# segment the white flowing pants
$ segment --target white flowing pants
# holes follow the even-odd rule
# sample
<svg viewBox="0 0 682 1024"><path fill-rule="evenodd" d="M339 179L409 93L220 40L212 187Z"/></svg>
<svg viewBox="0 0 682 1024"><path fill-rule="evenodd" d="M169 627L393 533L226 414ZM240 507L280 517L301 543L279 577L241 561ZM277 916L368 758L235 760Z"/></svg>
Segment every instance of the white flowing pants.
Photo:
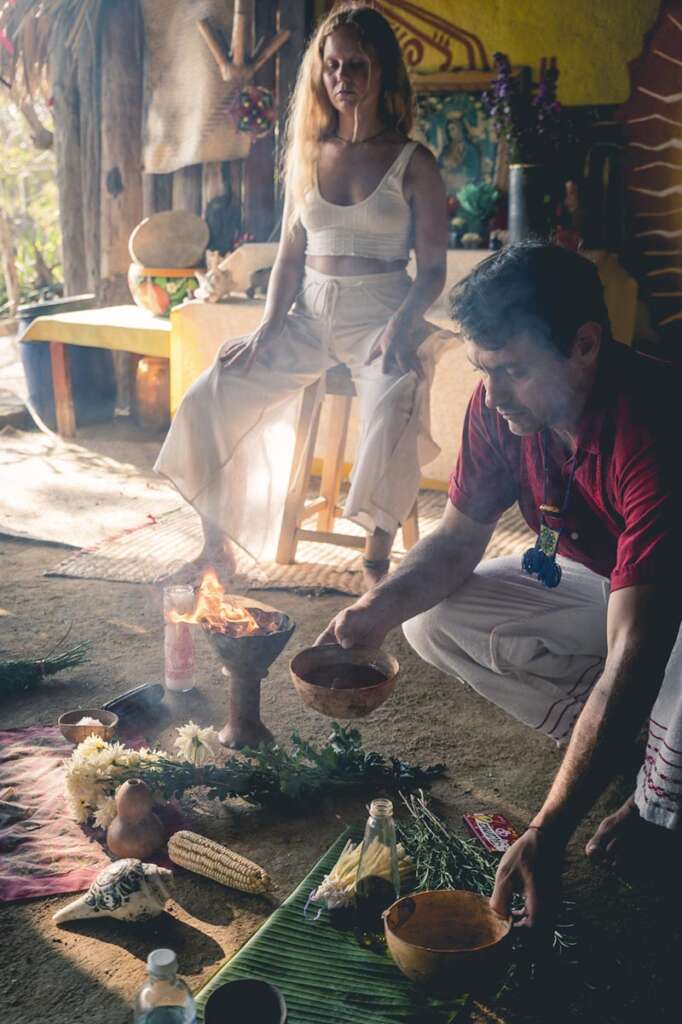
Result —
<svg viewBox="0 0 682 1024"><path fill-rule="evenodd" d="M306 268L301 290L278 338L259 353L249 373L223 366L222 357L238 339L231 339L221 348L212 367L195 381L183 397L154 469L169 479L194 508L258 561L274 558L292 467L298 413L302 389L321 379L327 369L339 362L349 366L361 405L362 432L343 515L372 532L378 527L391 532L409 515L419 488L421 466L435 458L439 451L429 433L429 392L438 345L443 346L443 332L420 349L425 378L420 381L414 373L389 375L381 373L381 358L364 365L376 339L404 299L412 282L404 271L352 277L332 277ZM422 339L438 329L424 322Z"/></svg>
<svg viewBox="0 0 682 1024"><path fill-rule="evenodd" d="M575 721L602 671L606 656L606 615L609 591L608 581L580 565L562 558L562 580L558 587L550 590L520 569L521 555L485 560L456 594L403 625L408 642L425 661L469 684L477 692L532 728L542 731L562 745L568 740ZM640 815L647 821L668 828L682 827L682 629L670 658L659 694L651 714L645 761L638 775L635 798Z"/></svg>

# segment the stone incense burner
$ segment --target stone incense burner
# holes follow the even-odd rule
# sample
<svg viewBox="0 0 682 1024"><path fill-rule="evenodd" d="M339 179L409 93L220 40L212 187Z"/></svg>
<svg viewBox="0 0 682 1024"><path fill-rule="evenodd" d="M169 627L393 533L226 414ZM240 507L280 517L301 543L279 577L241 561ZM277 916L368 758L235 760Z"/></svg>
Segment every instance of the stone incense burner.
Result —
<svg viewBox="0 0 682 1024"><path fill-rule="evenodd" d="M273 735L260 718L261 681L267 676L269 668L285 647L295 628L295 623L285 614L265 604L250 601L241 607L249 619L228 621L218 625L204 621L202 625L223 663L222 673L229 679L229 717L219 735L222 745L236 749L246 746L257 748L260 743L273 743ZM229 597L232 602L244 602L243 598Z"/></svg>
<svg viewBox="0 0 682 1024"><path fill-rule="evenodd" d="M285 647L296 626L287 615L268 605L251 598L226 594L215 572L209 569L205 574L198 592L195 607L191 614L169 613L170 621L200 624L212 643L223 663L222 673L229 679L229 718L219 735L222 745L236 749L272 743L274 738L262 721L260 715L261 681L268 675L268 669Z"/></svg>

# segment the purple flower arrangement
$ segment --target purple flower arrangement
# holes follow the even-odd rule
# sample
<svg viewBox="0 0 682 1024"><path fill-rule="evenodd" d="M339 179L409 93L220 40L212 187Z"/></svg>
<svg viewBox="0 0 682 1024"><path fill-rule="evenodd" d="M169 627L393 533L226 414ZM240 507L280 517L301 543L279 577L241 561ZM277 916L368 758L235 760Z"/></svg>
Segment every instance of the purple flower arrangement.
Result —
<svg viewBox="0 0 682 1024"><path fill-rule="evenodd" d="M492 118L498 137L507 139L510 162L543 162L556 153L561 123L561 105L557 99L557 82L559 75L556 58L542 58L539 83L534 92L525 88L519 75L514 76L508 57L499 52L494 54L494 66L496 75L489 89L482 94L482 102L488 116Z"/></svg>

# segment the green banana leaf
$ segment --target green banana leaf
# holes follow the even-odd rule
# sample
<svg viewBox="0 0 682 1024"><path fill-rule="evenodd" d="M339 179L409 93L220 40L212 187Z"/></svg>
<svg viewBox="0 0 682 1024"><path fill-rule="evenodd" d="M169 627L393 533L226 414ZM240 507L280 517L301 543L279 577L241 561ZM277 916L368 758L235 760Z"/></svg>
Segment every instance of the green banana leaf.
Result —
<svg viewBox="0 0 682 1024"><path fill-rule="evenodd" d="M405 978L394 964L384 945L378 941L370 948L361 945L355 933L334 928L330 913L323 909L317 918L318 906L312 903L304 916L304 909L310 893L333 867L348 839L359 840L362 834L347 829L321 859L298 887L249 940L213 977L197 996L197 1021L203 1024L205 1003L211 993L225 983L239 979L256 978L270 982L280 989L288 1006L288 1024L445 1024L457 1018L467 996L444 1000L435 999Z"/></svg>

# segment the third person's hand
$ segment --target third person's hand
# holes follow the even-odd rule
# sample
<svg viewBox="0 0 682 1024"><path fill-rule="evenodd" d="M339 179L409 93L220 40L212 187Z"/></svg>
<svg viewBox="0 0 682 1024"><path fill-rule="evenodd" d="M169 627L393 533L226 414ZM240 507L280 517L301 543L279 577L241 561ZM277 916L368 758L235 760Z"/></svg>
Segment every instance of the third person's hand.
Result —
<svg viewBox="0 0 682 1024"><path fill-rule="evenodd" d="M515 925L529 929L536 946L550 945L560 896L561 874L565 847L563 843L544 831L529 829L521 835L504 854L497 868L494 890L490 900L492 909L503 917L509 914L513 893L520 893L524 898L525 906L523 911L515 916Z"/></svg>

